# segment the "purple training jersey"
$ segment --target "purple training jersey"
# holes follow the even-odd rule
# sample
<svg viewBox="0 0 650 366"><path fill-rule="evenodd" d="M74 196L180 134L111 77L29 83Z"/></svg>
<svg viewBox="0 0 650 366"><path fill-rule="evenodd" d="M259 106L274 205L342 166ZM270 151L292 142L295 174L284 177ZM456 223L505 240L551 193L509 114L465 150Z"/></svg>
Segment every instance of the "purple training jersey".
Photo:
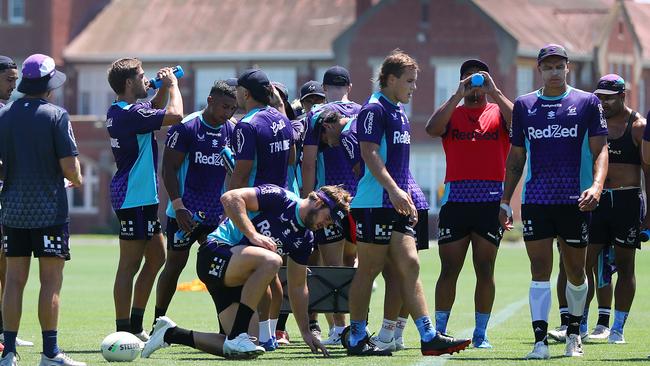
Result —
<svg viewBox="0 0 650 366"><path fill-rule="evenodd" d="M248 185L252 187L264 184L274 184L286 188L288 164L290 153L290 149L293 143L293 132L291 122L283 115L274 108L268 106L263 108L257 108L250 111L238 122L234 129L235 141L235 161L246 160L253 161L253 166L249 178Z"/></svg>
<svg viewBox="0 0 650 366"><path fill-rule="evenodd" d="M576 204L581 192L590 187L593 181L593 159L589 146L589 137L607 135L607 125L599 99L594 94L569 87L565 93L557 97L547 97L542 95L539 90L519 97L515 101L513 110L512 133L511 141L513 146L525 147L528 152L528 172L523 191L522 203L531 204Z"/></svg>
<svg viewBox="0 0 650 366"><path fill-rule="evenodd" d="M346 189L354 196L357 181L352 171L352 167L346 158L346 153L343 146L330 147L320 144L320 129L315 126L321 113L326 110L332 110L338 112L343 118L355 118L362 107L358 104L353 102L332 102L327 104L315 105L307 116L307 130L304 145L319 146L317 158L316 171L316 185L313 189L317 189L324 185L330 185L343 184Z"/></svg>
<svg viewBox="0 0 650 366"><path fill-rule="evenodd" d="M357 119L357 137L360 142L369 142L379 145L378 153L390 175L395 182L402 190L409 192L417 209L421 210L429 207L423 192L412 176L409 168L410 146L410 124L401 104L394 104L378 91L370 97L367 104L363 106ZM351 208L378 208L383 207L392 208L388 194L366 166L357 187L357 193L351 203Z"/></svg>
<svg viewBox="0 0 650 366"><path fill-rule="evenodd" d="M158 155L156 138L153 132L160 129L165 115L165 110L152 108L151 102L131 104L122 101L113 103L108 109L106 125L109 133L112 150L117 166L117 170L111 182L111 202L114 210L150 205L158 203L157 182L157 161Z"/></svg>
<svg viewBox="0 0 650 366"><path fill-rule="evenodd" d="M185 159L177 174L179 182L179 193L186 208L192 212L203 211L206 216L203 225L218 225L223 209L220 199L224 189L226 171L223 159L220 153L225 146L229 147L235 124L229 120L217 127L212 127L205 122L202 115L204 111L199 111L186 116L182 123L169 129L166 144L168 148L185 154ZM167 208L167 216L175 218L175 212L169 201Z"/></svg>
<svg viewBox="0 0 650 366"><path fill-rule="evenodd" d="M254 212L248 212L248 216L255 227L257 232L273 239L277 247L277 253L282 256L288 255L295 262L302 265L307 265L309 257L313 250L314 245L312 232L306 228L299 214L299 204L302 200L292 192L275 185L266 184L255 188L259 210ZM215 231L209 234L208 238L231 246L242 245L250 245L249 241L233 223L230 219L226 219Z"/></svg>

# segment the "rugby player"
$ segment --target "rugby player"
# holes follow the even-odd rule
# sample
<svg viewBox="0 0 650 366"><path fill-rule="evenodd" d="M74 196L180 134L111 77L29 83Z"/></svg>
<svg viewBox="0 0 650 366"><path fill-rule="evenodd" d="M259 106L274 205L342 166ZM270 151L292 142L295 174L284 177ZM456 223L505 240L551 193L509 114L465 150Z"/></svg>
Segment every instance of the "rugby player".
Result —
<svg viewBox="0 0 650 366"><path fill-rule="evenodd" d="M328 351L310 331L308 325L308 315L307 260L314 246L312 230L316 230L333 223L338 225L347 216L351 196L339 186L326 186L302 199L291 192L275 185L266 184L258 187L237 189L224 194L221 199L227 219L209 237L208 242L199 248L197 271L199 277L206 285L215 303L220 319L228 334L227 339L215 334L196 333L176 327L175 323L165 317L158 318L152 338L146 345L141 356L146 357L158 349L172 343L178 343L230 358L255 358L265 350L251 341L248 330L256 326L254 311L268 284L276 275L282 263L281 256L288 256L287 265L288 291L292 309L303 339L312 352L321 352L328 356Z"/></svg>
<svg viewBox="0 0 650 366"><path fill-rule="evenodd" d="M492 348L487 338L487 327L495 296L494 267L497 253L503 230L498 220L499 207L505 175L505 161L510 147L509 134L512 117L512 104L496 86L489 73L489 66L478 59L469 59L461 65L459 86L455 94L437 110L433 114L427 123L426 130L431 137L441 137L446 157L445 191L439 216L439 254L441 262L441 270L436 286L436 330L445 333L456 293L456 284L471 241L473 263L476 276L475 297L475 327L472 339L474 348ZM484 82L477 86L473 85L471 79L474 74L482 75ZM491 97L496 103L488 103L487 96ZM457 106L463 100L463 105Z"/></svg>
<svg viewBox="0 0 650 366"><path fill-rule="evenodd" d="M540 50L537 58L539 71L544 84L541 89L517 98L514 104L511 141L512 145L506 164L506 177L499 219L503 227L509 231L512 227L512 209L509 204L529 154L528 175L523 192L522 205L523 235L531 265L532 281L530 287L529 298L535 341L533 350L527 355L526 359L546 359L550 357L547 340L548 318L551 302L550 278L553 261L553 240L556 236L560 244L560 253L567 275L566 295L570 320L567 331L565 356L582 356L583 352L579 329L588 289L585 271L586 248L589 240L588 224L589 212L595 209L598 203L607 173L607 123L602 114L602 106L596 95L573 88L567 84L568 60L565 48L551 43Z"/></svg>
<svg viewBox="0 0 650 366"><path fill-rule="evenodd" d="M380 91L373 94L358 115L357 132L361 155L365 165L363 173L357 187L357 193L351 204L353 216L356 222L357 234L358 267L350 287L356 289L350 293L350 335L346 342L348 355L391 355L391 351L379 349L370 342L366 333L367 317L373 280L383 269L388 257L397 275L404 304L415 321L421 340L421 351L423 355L438 355L462 350L470 343L469 339L457 340L437 332L429 316L419 276L419 268L414 227L418 220L418 210L427 206L424 195L409 171L410 135L410 125L401 103L408 103L416 87L418 66L415 60L401 50L395 50L384 59L379 76Z"/></svg>
<svg viewBox="0 0 650 366"><path fill-rule="evenodd" d="M106 125L109 133L112 150L117 166L117 170L111 182L111 198L112 206L120 222L120 257L114 285L114 295L117 331L128 331L145 341L149 338L142 326L144 311L157 274L165 261L165 247L158 217L157 168L158 148L154 132L164 126L180 123L183 117L183 104L177 80L170 68L160 69L156 76L162 80L162 85L150 102L137 102L147 96L148 83L139 59L124 58L114 61L108 71L108 82L117 96L115 102L108 108ZM133 282L136 275L135 287Z"/></svg>
<svg viewBox="0 0 650 366"><path fill-rule="evenodd" d="M165 265L158 279L156 293L155 319L165 315L176 289L178 279L187 262L191 245L196 241L202 242L217 226L224 210L218 198L225 190L226 169L220 153L224 147L229 147L235 124L230 120L237 108L235 89L222 81L216 81L212 87L206 101L206 107L185 117L182 123L169 129L162 164L162 175L169 198L167 209L167 256ZM194 222L192 216L199 211L205 213L205 219L200 223ZM189 235L183 236L174 235L179 229Z"/></svg>

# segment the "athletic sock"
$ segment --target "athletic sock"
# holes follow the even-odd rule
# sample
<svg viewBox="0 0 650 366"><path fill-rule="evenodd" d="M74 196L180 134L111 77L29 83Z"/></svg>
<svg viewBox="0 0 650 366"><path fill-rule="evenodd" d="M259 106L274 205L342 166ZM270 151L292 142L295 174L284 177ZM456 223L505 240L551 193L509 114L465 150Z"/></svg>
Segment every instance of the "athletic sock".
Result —
<svg viewBox="0 0 650 366"><path fill-rule="evenodd" d="M442 333L446 333L447 329L447 325L450 315L450 311L436 311L435 314L436 324L435 326L437 331L441 332Z"/></svg>
<svg viewBox="0 0 650 366"><path fill-rule="evenodd" d="M275 333L277 329L277 327L278 319L269 319L270 329L270 334L272 338L275 337Z"/></svg>
<svg viewBox="0 0 650 366"><path fill-rule="evenodd" d="M159 318L160 317L165 316L167 311L167 308L163 308L155 307L154 320L154 324L155 322L155 320Z"/></svg>
<svg viewBox="0 0 650 366"><path fill-rule="evenodd" d="M268 341L271 337L271 331L270 322L271 321L268 320L264 321L260 321L259 324L259 341L260 343L264 343Z"/></svg>
<svg viewBox="0 0 650 366"><path fill-rule="evenodd" d="M487 339L487 328L489 320L491 313L485 313L475 312L475 329L473 334L473 338Z"/></svg>
<svg viewBox="0 0 650 366"><path fill-rule="evenodd" d="M377 337L382 342L386 343L391 342L394 338L396 323L396 321L394 321L387 319L383 319L382 328L381 326L380 331Z"/></svg>
<svg viewBox="0 0 650 366"><path fill-rule="evenodd" d="M429 316L423 316L415 320L416 326L420 335L421 340L425 342L431 341L432 339L436 337L436 330L433 325Z"/></svg>
<svg viewBox="0 0 650 366"><path fill-rule="evenodd" d="M529 290L529 303L533 329L535 336L535 342L543 341L545 345L547 342L548 319L551 305L551 298L550 281L532 281Z"/></svg>
<svg viewBox="0 0 650 366"><path fill-rule="evenodd" d="M16 355L16 344L17 332L7 331L5 329L3 333L4 337L4 350L2 354L3 357L7 355L8 353L12 352Z"/></svg>
<svg viewBox="0 0 650 366"><path fill-rule="evenodd" d="M179 326L167 329L164 335L164 342L168 344L180 344L188 346L194 348L195 344L193 337L193 331L181 328Z"/></svg>
<svg viewBox="0 0 650 366"><path fill-rule="evenodd" d="M407 323L408 319L403 317L398 317L396 324L395 332L394 335L395 339L397 339L403 336L403 333Z"/></svg>
<svg viewBox="0 0 650 366"><path fill-rule="evenodd" d="M57 330L50 330L48 331L42 331L43 353L46 357L50 358L54 357L60 353L57 343Z"/></svg>
<svg viewBox="0 0 650 366"><path fill-rule="evenodd" d="M333 328L336 335L340 336L345 329L345 326L334 326L334 328Z"/></svg>
<svg viewBox="0 0 650 366"><path fill-rule="evenodd" d="M228 337L229 341L235 338L242 333L247 333L250 321L254 313L252 309L243 303L239 303L239 306L235 318L232 329Z"/></svg>
<svg viewBox="0 0 650 366"><path fill-rule="evenodd" d="M583 283L579 285L575 285L568 281L565 290L569 311L569 325L567 329L567 335L572 334L579 334L579 327L582 320L583 314L585 308L588 286L586 278Z"/></svg>
<svg viewBox="0 0 650 366"><path fill-rule="evenodd" d="M132 334L137 334L143 331L143 326L142 326L145 309L139 308L131 308L130 322L131 330Z"/></svg>
<svg viewBox="0 0 650 366"><path fill-rule="evenodd" d="M559 312L560 310L560 315L561 325L564 326L568 326L569 321L568 314L569 316L568 307L565 305L560 305Z"/></svg>
<svg viewBox="0 0 650 366"><path fill-rule="evenodd" d="M351 320L350 333L348 344L353 347L366 337L366 333L367 321L363 320L359 321Z"/></svg>
<svg viewBox="0 0 650 366"><path fill-rule="evenodd" d="M278 319L278 323L276 329L277 330L281 331L285 331L286 329L286 323L288 319L289 315L290 314L280 314Z"/></svg>
<svg viewBox="0 0 650 366"><path fill-rule="evenodd" d="M599 307L598 312L598 320L597 324L605 327L609 327L609 323L611 311L611 307Z"/></svg>
<svg viewBox="0 0 650 366"><path fill-rule="evenodd" d="M131 324L130 319L126 318L128 319L118 319L115 321L116 325L116 331L118 332L122 331L127 332L131 332Z"/></svg>
<svg viewBox="0 0 650 366"><path fill-rule="evenodd" d="M613 331L617 331L622 334L623 334L623 329L628 316L629 312L619 311L620 310L615 310L614 315L614 321L611 330Z"/></svg>

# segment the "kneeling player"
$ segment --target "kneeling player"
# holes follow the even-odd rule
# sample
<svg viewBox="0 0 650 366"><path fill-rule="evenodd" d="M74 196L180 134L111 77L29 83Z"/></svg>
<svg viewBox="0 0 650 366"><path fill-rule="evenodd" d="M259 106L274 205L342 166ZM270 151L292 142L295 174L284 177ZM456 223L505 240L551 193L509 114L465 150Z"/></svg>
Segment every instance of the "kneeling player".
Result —
<svg viewBox="0 0 650 366"><path fill-rule="evenodd" d="M199 333L179 328L170 318L162 317L157 320L153 337L144 347L142 357L147 357L156 350L173 343L182 344L229 358L255 358L265 350L251 341L249 332L255 332L257 323L254 312L266 287L278 272L282 262L280 255L289 255L287 273L289 297L293 311L304 341L314 353L321 351L328 356L328 350L309 332L307 311L309 295L306 282L307 272L307 260L313 249L313 233L309 230L317 230L333 223L340 225L341 219L347 216L351 199L350 194L338 186L326 186L310 194L307 199L301 199L291 192L274 185L264 185L254 188L243 188L227 192L221 198L227 218L198 250L197 271L199 277L206 285L214 301L227 337L215 334Z"/></svg>

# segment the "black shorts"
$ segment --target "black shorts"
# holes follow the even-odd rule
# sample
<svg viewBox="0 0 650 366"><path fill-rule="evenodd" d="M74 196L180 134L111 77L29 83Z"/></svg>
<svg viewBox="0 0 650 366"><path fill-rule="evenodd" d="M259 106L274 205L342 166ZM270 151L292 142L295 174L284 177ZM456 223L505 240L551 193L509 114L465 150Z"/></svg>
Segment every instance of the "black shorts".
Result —
<svg viewBox="0 0 650 366"><path fill-rule="evenodd" d="M156 234L161 233L161 225L157 217L158 204L135 207L117 210L115 212L120 222L120 228L119 239L124 240L149 240Z"/></svg>
<svg viewBox="0 0 650 366"><path fill-rule="evenodd" d="M500 207L499 201L492 202L479 202L475 203L457 202L447 202L441 207L439 215L439 231L438 244L441 245L459 240L469 235L474 232L498 247L503 234L503 229L500 224L498 218Z"/></svg>
<svg viewBox="0 0 650 366"><path fill-rule="evenodd" d="M3 246L4 252L7 257L31 257L32 253L36 257L57 257L66 260L70 259L68 223L42 228L36 228L28 229L3 226Z"/></svg>
<svg viewBox="0 0 650 366"><path fill-rule="evenodd" d="M569 246L579 248L587 246L589 241L589 229L590 213L580 211L577 204L551 204L547 205L535 204L522 204L522 209L523 235L524 241L531 241L559 237L563 239Z"/></svg>
<svg viewBox="0 0 650 366"><path fill-rule="evenodd" d="M393 231L416 237L418 249L428 249L428 210L418 210L418 223L413 227L407 215L400 215L392 208L360 208L351 210L352 215L356 223L356 231L357 241L362 242L383 245L389 244Z"/></svg>
<svg viewBox="0 0 650 366"><path fill-rule="evenodd" d="M196 267L197 275L201 281L205 284L212 298L218 313L222 311L232 304L240 302L241 296L242 286L232 287L226 287L224 283L225 275L232 255L231 250L231 246L210 240L199 248Z"/></svg>
<svg viewBox="0 0 650 366"><path fill-rule="evenodd" d="M347 219L342 220L342 230L337 226L332 224L325 228L314 232L314 240L317 245L324 245L333 243L338 242L344 239L351 243L356 243L356 231L351 229L355 227L354 220L350 213Z"/></svg>
<svg viewBox="0 0 650 366"><path fill-rule="evenodd" d="M190 249L193 243L212 232L216 229L217 226L198 224L189 236L185 238L177 238L175 234L179 229L176 219L168 217L166 230L167 238L167 249L175 251L186 251Z"/></svg>
<svg viewBox="0 0 650 366"><path fill-rule="evenodd" d="M609 245L613 244L622 247L640 249L639 230L641 222L644 217L644 205L642 195L640 189L627 189L625 190L607 190L602 193L598 207L592 212L592 216L589 234L590 243L602 245Z"/></svg>

